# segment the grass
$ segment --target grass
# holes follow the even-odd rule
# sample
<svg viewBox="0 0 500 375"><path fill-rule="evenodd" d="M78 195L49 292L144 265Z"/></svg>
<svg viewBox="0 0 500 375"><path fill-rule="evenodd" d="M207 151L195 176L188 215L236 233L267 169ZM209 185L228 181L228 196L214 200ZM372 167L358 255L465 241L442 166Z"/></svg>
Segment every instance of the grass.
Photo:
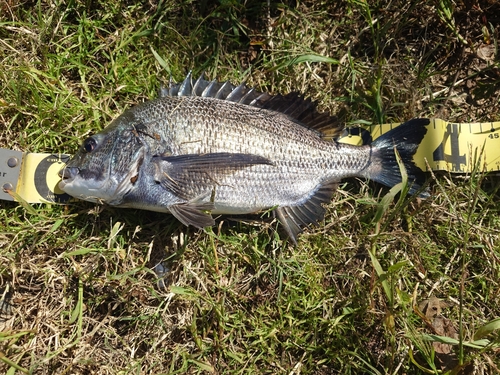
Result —
<svg viewBox="0 0 500 375"><path fill-rule="evenodd" d="M375 184L352 180L344 182L329 207L323 224L304 233L295 248L286 243L274 222L222 218L212 230L198 231L183 227L169 215L104 207L82 202L64 206L37 205L27 208L11 202L0 202L0 284L3 297L0 339L0 370L8 374L182 374L186 373L353 374L495 373L499 371L500 258L498 177L484 175L479 168L469 175L456 177L444 173L431 177L431 197L423 200L401 195ZM159 87L171 77L180 81L188 70L235 83L244 80L263 91L287 93L296 89L315 99L321 109L337 114L343 123L402 121L417 116L439 117L458 122L498 121L500 66L498 60L499 6L495 1L481 0L474 3L428 0L420 2L343 0L339 1L272 2L258 1L198 1L122 2L93 0L20 2L1 0L0 9L0 147L33 152L74 152L84 137L99 130L131 105L156 97ZM418 305L433 295L449 303L441 312L458 334L440 333ZM159 289L153 269L162 259L168 268L166 289ZM477 50L493 49L492 59L478 58Z"/></svg>

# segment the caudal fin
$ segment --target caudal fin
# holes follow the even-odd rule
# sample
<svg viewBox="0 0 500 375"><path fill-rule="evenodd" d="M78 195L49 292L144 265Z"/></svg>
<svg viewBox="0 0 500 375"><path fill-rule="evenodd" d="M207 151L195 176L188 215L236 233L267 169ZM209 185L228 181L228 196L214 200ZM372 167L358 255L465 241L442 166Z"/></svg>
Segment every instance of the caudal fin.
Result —
<svg viewBox="0 0 500 375"><path fill-rule="evenodd" d="M409 193L414 194L420 190L425 180L425 175L423 171L413 163L413 157L419 145L427 132L427 126L431 120L424 118L417 118L406 122L376 139L372 144L373 155L372 162L369 173L369 178L385 185L392 187L402 181L400 170L394 150L396 148L404 164L408 175ZM421 195L427 196L426 192Z"/></svg>

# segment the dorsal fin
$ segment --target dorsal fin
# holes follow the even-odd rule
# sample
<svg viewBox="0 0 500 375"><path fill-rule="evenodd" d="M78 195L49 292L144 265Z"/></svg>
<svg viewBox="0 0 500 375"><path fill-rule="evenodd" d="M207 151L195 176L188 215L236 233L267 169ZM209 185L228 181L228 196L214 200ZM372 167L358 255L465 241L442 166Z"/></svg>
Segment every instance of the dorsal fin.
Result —
<svg viewBox="0 0 500 375"><path fill-rule="evenodd" d="M247 87L243 82L236 87L228 81L220 82L215 80L211 81L204 80L204 73L198 79L194 80L190 71L181 83L175 83L171 80L168 88L162 87L160 90L160 97L173 96L192 96L209 97L270 110L282 113L288 116L303 126L318 131L320 135L325 138L333 138L338 135L342 129L339 125L337 118L326 112L318 112L315 103L309 98L305 99L301 94L294 92L284 95L271 95L267 93L260 92L252 88Z"/></svg>

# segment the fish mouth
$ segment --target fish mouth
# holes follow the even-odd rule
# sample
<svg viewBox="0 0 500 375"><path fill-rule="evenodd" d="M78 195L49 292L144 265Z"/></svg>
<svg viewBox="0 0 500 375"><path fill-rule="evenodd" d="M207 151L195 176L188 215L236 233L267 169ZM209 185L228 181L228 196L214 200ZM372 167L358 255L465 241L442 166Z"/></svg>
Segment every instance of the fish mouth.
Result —
<svg viewBox="0 0 500 375"><path fill-rule="evenodd" d="M58 174L61 179L58 185L59 189L74 197L85 200L96 201L97 198L93 196L91 192L98 191L106 187L106 181L99 181L93 178L86 178L84 171L77 167L71 167L67 165L58 172Z"/></svg>
<svg viewBox="0 0 500 375"><path fill-rule="evenodd" d="M69 179L73 179L79 172L79 168L75 167L70 167L64 166L58 173L59 177L60 177L64 180Z"/></svg>
<svg viewBox="0 0 500 375"><path fill-rule="evenodd" d="M82 186L82 177L81 169L77 167L71 167L65 166L57 173L61 179L58 185L59 189L63 191L68 194L81 199L88 200L89 197L83 191L94 191L99 190L103 186ZM80 192L77 194L74 192L76 191Z"/></svg>
<svg viewBox="0 0 500 375"><path fill-rule="evenodd" d="M69 183L71 183L80 172L79 168L75 167L71 167L65 166L58 173L58 174L61 179L59 186L61 190Z"/></svg>
<svg viewBox="0 0 500 375"><path fill-rule="evenodd" d="M59 189L73 197L84 200L94 202L104 202L103 198L99 197L100 193L94 196L94 192L97 192L105 186L105 182L103 182L97 186L90 180L86 180L80 168L76 167L70 167L66 165L57 173L61 179L58 185Z"/></svg>

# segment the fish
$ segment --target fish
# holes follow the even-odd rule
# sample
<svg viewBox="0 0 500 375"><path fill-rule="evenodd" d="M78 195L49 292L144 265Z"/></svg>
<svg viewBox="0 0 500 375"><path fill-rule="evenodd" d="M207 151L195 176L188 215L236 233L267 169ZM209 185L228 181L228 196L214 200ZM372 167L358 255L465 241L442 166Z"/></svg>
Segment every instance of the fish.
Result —
<svg viewBox="0 0 500 375"><path fill-rule="evenodd" d="M139 104L125 111L101 131L85 139L78 151L60 172L60 189L73 197L114 206L170 213L185 225L203 228L215 225L214 215L239 215L271 211L281 224L292 242L297 243L297 236L307 227L318 224L324 217L326 204L330 202L339 183L343 178L356 177L369 179L391 187L402 181L397 155L401 158L407 171L410 194L427 195L422 189L426 174L414 164L413 157L427 130L429 119L417 118L410 120L386 133L367 145L357 146L339 143L336 138L343 129L336 117L327 112L320 112L313 101L296 92L273 95L248 87L243 83L237 86L227 82L205 80L203 74L195 80L190 73L181 83L172 83L161 90L158 98Z"/></svg>

